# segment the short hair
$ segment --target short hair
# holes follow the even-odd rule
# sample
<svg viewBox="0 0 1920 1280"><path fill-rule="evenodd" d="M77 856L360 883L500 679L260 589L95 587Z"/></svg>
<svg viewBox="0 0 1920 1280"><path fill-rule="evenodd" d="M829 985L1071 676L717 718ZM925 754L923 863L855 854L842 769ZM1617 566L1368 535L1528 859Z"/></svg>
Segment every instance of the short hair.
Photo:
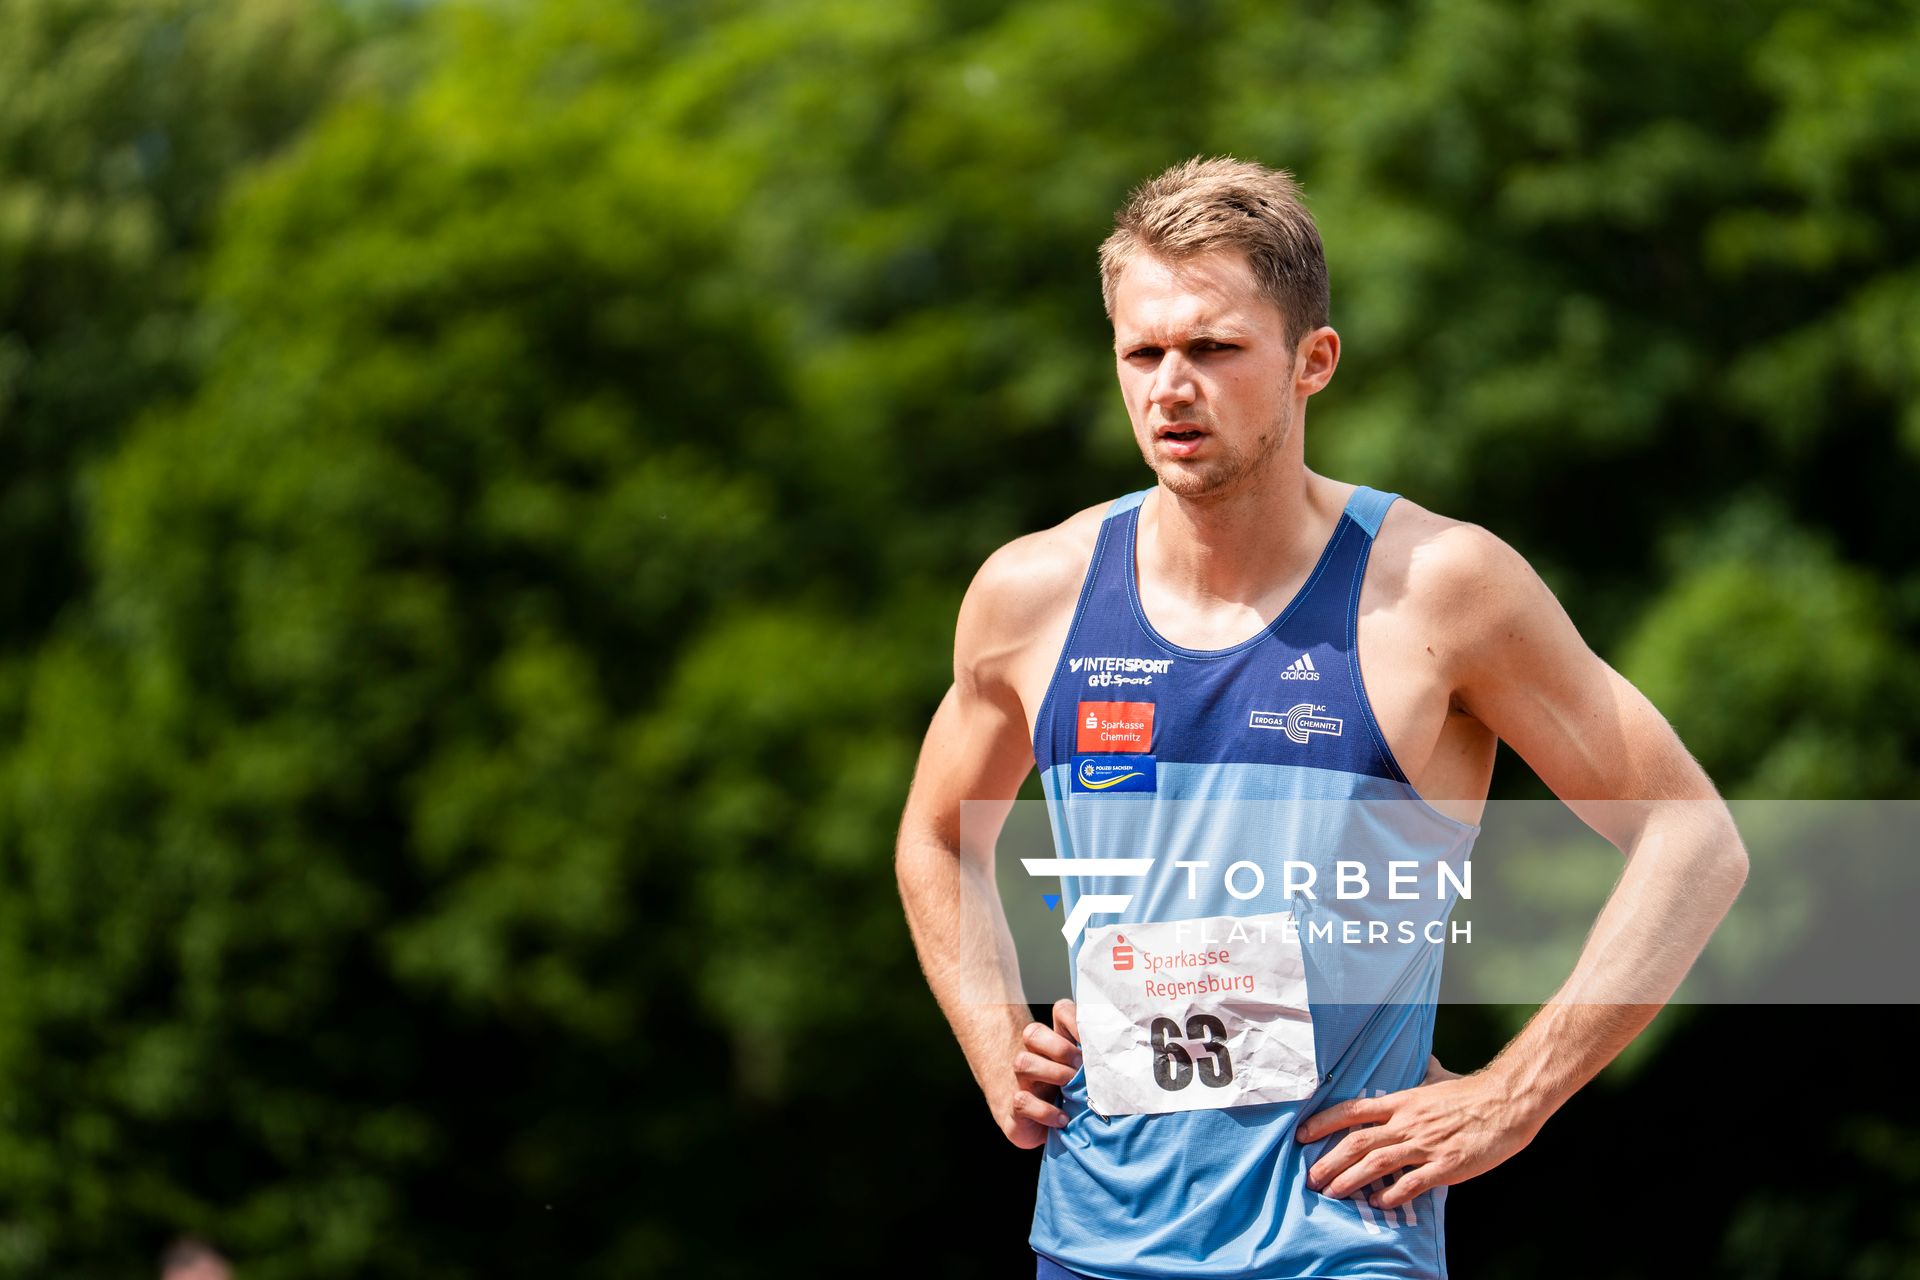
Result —
<svg viewBox="0 0 1920 1280"><path fill-rule="evenodd" d="M1099 249L1104 306L1111 320L1119 281L1128 264L1143 253L1173 265L1213 249L1237 249L1245 254L1262 295L1279 307L1291 343L1296 344L1306 333L1328 323L1329 285L1322 243L1299 184L1288 171L1230 157L1195 157L1164 171L1133 189L1116 216L1114 229Z"/></svg>

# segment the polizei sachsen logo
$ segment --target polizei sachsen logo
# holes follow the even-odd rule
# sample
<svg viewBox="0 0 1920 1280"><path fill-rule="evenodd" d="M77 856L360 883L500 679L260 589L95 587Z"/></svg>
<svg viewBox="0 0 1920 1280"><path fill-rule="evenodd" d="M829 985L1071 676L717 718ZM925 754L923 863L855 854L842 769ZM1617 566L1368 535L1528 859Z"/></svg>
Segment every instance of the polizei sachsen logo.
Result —
<svg viewBox="0 0 1920 1280"><path fill-rule="evenodd" d="M1072 764L1073 792L1152 792L1157 790L1157 772L1155 756L1128 754L1115 756L1087 756L1075 757Z"/></svg>

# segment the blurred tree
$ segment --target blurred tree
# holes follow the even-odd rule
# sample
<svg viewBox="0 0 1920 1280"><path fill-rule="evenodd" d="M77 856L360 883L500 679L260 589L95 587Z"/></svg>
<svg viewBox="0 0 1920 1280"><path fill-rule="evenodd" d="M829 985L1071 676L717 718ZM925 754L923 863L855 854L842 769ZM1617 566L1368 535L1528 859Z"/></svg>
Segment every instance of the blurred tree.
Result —
<svg viewBox="0 0 1920 1280"><path fill-rule="evenodd" d="M359 90L285 165L264 169L227 218L198 334L213 358L189 407L156 414L97 477L94 607L44 646L24 698L29 741L11 762L5 836L18 858L6 909L19 1004L0 1064L16 1121L1 1141L17 1269L126 1257L131 1233L187 1223L217 1232L253 1274L469 1274L480 1255L528 1268L585 1238L608 1276L677 1266L670 1213L634 1214L628 1190L708 1155L686 1135L714 1130L736 1097L777 1097L805 1036L815 1063L845 1064L822 1026L913 1020L923 1003L874 834L885 830L910 768L917 695L938 677L952 594L933 585L850 583L877 515L859 502L885 465L797 429L789 371L772 363L759 283L725 264L734 216L749 194L746 163L645 123L651 83L675 52L655 16L609 4L501 17L453 10L436 17L433 65L415 90ZM473 1219L522 1225L471 1253ZM532 1201L561 1204L561 1219L526 1216Z"/></svg>
<svg viewBox="0 0 1920 1280"><path fill-rule="evenodd" d="M0 0L0 359L0 662L36 642L59 610L83 594L80 470L113 443L137 409L190 388L193 361L186 335L212 216L230 174L282 144L321 102L355 33L373 25L377 10L350 11L314 0Z"/></svg>
<svg viewBox="0 0 1920 1280"><path fill-rule="evenodd" d="M1593 644L1652 690L1727 790L1901 795L1915 779L1916 537L1897 495L1913 468L1912 187L1902 166L1920 133L1886 50L1920 48L1910 12L1867 8L1682 11L1619 0L1527 11L1474 0L1415 6L801 0L709 6L572 1L437 8L424 16L406 80L362 82L226 205L203 286L195 276L190 392L115 448L85 509L91 589L16 685L21 741L1 770L0 1271L106 1270L163 1227L216 1231L251 1276L515 1273L760 1275L788 1255L787 1227L864 1213L952 1223L962 1186L937 1168L909 1178L876 1138L932 1119L967 1076L915 968L887 862L918 735L948 679L953 612L969 573L995 544L1144 481L1114 390L1093 254L1126 187L1192 152L1237 151L1300 173L1328 240L1347 367L1310 414L1310 462L1494 528L1540 564ZM878 1267L898 1246L886 1221L837 1242L842 1268Z"/></svg>

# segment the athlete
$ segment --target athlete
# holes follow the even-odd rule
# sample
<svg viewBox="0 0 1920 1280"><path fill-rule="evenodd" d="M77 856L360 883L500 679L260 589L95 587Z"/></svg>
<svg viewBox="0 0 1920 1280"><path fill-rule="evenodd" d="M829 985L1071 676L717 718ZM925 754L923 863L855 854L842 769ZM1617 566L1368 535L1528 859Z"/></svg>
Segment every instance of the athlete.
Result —
<svg viewBox="0 0 1920 1280"><path fill-rule="evenodd" d="M897 877L920 961L998 1126L1018 1147L1044 1147L1030 1241L1039 1277L1443 1277L1446 1190L1520 1152L1559 1106L1620 1052L1669 999L1746 879L1746 854L1718 793L1655 707L1589 649L1527 561L1485 528L1436 514L1401 496L1315 474L1304 465L1305 406L1333 377L1339 356L1320 237L1289 174L1239 160L1194 158L1131 192L1099 256L1119 386L1153 484L1004 545L980 568L958 612L953 683L931 720L907 802L897 847ZM1444 936L1481 819L1498 740L1507 741L1566 804L1627 857L1572 975L1493 1062L1464 1076L1443 1069L1430 1052ZM1054 829L1075 996L1033 1022L993 876L998 820L1036 766ZM1327 891L1356 865L1373 887L1355 898ZM1391 897L1381 884L1391 864L1422 891ZM962 823L965 802L987 800L992 821Z"/></svg>

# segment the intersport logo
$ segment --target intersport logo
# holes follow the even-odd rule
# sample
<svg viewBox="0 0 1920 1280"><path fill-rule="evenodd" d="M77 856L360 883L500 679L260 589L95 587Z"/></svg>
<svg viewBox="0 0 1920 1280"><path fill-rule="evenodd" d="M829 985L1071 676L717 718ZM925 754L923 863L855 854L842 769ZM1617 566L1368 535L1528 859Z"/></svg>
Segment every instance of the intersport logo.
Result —
<svg viewBox="0 0 1920 1280"><path fill-rule="evenodd" d="M1170 670L1171 660L1112 656L1073 658L1069 660L1069 671L1076 674L1081 672L1122 674L1127 673L1164 674Z"/></svg>
<svg viewBox="0 0 1920 1280"><path fill-rule="evenodd" d="M1075 674L1085 673L1085 685L1090 688L1113 688L1123 686L1152 686L1156 675L1164 675L1171 667L1171 659L1153 659L1113 656L1070 658L1069 671Z"/></svg>

